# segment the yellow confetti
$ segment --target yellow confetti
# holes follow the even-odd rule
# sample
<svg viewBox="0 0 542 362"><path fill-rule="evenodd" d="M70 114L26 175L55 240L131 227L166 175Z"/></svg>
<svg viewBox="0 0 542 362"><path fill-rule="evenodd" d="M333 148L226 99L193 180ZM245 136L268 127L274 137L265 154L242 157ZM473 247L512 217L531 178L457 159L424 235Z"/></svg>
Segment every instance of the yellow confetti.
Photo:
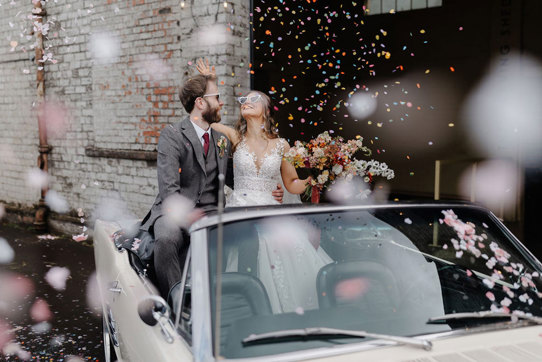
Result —
<svg viewBox="0 0 542 362"><path fill-rule="evenodd" d="M423 29L421 29L420 32L421 34L425 34L427 32Z"/></svg>
<svg viewBox="0 0 542 362"><path fill-rule="evenodd" d="M429 74L430 72L430 71L428 68L426 71L425 69L425 74Z"/></svg>
<svg viewBox="0 0 542 362"><path fill-rule="evenodd" d="M450 127L454 127L455 125L455 124L451 122L447 125Z"/></svg>

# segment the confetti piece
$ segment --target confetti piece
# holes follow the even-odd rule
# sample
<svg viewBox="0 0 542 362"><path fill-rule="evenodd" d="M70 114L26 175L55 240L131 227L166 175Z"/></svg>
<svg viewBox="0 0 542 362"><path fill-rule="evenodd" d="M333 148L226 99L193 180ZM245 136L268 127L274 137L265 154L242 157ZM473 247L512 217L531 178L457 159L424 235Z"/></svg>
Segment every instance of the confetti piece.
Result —
<svg viewBox="0 0 542 362"><path fill-rule="evenodd" d="M489 292L486 292L485 296L491 301L493 301L491 302L495 301L495 297L493 293L491 291L487 291Z"/></svg>
<svg viewBox="0 0 542 362"><path fill-rule="evenodd" d="M86 241L88 237L89 236L83 233L81 234L72 236L72 238L73 240L78 242L85 241Z"/></svg>
<svg viewBox="0 0 542 362"><path fill-rule="evenodd" d="M70 272L68 268L62 267L53 267L45 274L45 279L55 290L62 291L66 289L66 282L69 276L70 276Z"/></svg>
<svg viewBox="0 0 542 362"><path fill-rule="evenodd" d="M14 251L9 244L6 239L0 237L0 264L7 264L12 262L14 258L15 255Z"/></svg>

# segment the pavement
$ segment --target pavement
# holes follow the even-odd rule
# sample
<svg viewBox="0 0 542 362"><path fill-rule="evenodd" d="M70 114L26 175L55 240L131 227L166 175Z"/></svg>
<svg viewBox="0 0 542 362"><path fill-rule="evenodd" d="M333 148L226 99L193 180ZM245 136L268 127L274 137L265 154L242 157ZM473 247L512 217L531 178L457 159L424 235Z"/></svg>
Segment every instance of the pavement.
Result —
<svg viewBox="0 0 542 362"><path fill-rule="evenodd" d="M92 243L72 241L71 236L48 234L39 235L29 226L4 222L0 222L0 361L30 360L35 361L104 361L102 342L102 328L101 317L97 311L92 309L87 301L87 283L95 269ZM7 263L5 259L9 258L10 248L14 251L14 259Z"/></svg>

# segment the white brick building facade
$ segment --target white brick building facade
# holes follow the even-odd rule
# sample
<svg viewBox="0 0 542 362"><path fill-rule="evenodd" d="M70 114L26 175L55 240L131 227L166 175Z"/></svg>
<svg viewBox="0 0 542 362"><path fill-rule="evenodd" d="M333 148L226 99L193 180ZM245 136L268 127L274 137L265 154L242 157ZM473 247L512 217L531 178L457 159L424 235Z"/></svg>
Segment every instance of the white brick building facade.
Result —
<svg viewBox="0 0 542 362"><path fill-rule="evenodd" d="M207 57L216 65L221 95L226 105L222 112L226 123L234 122L235 113L234 96L249 88L250 39L249 28L249 2L244 0L228 1L226 8L223 1L201 0L186 1L183 8L179 0L50 0L43 3L50 28L43 45L57 63L45 61L45 93L48 100L62 103L68 110L69 126L62 136L49 138L48 142L52 147L49 159L50 188L57 191L69 204L72 216L77 208L84 208L88 216L103 199L120 198L132 214L142 218L157 194L156 177L156 164L152 159L161 129L166 125L180 120L186 114L178 98L178 88L198 57ZM26 186L27 171L36 166L39 143L37 113L33 106L37 100L36 83L37 65L31 60L35 52L28 47L36 38L26 39L32 27L27 17L33 12L31 0L0 1L0 31L3 35L0 51L0 184L0 202L12 208L31 208L39 201L39 191ZM108 39L118 51L115 61L107 63L94 59L104 45ZM98 51L92 46L97 38Z"/></svg>

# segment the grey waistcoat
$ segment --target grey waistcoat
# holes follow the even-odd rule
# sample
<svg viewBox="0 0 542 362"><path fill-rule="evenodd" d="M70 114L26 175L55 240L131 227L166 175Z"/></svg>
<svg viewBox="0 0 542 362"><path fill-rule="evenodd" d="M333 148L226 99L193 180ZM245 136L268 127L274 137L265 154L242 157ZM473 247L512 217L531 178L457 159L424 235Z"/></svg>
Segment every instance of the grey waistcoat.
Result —
<svg viewBox="0 0 542 362"><path fill-rule="evenodd" d="M210 135L210 145L206 159L206 165L205 163L206 172L205 185L196 203L197 207L200 207L204 209L212 207L216 207L218 200L218 169L217 164L216 153L213 145L215 142L211 133Z"/></svg>

